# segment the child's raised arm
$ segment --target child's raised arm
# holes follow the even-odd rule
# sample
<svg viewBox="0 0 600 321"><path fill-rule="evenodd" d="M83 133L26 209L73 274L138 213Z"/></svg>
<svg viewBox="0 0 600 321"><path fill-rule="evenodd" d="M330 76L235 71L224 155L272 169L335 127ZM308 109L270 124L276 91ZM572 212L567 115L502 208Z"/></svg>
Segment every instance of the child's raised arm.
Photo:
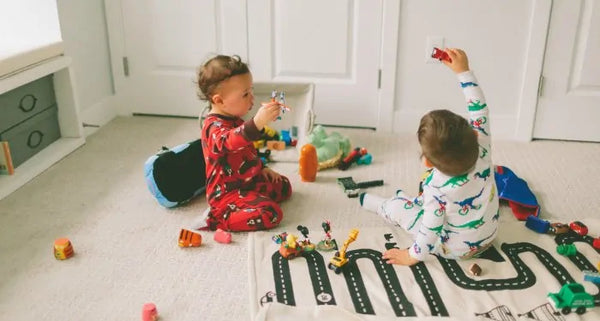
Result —
<svg viewBox="0 0 600 321"><path fill-rule="evenodd" d="M491 139L489 112L483 92L474 74L470 71L467 56L463 50L454 48L450 48L445 50L451 58L451 63L443 59L443 63L456 73L465 97L469 114L469 122L471 126L477 134L480 147L480 158L485 159L490 159Z"/></svg>

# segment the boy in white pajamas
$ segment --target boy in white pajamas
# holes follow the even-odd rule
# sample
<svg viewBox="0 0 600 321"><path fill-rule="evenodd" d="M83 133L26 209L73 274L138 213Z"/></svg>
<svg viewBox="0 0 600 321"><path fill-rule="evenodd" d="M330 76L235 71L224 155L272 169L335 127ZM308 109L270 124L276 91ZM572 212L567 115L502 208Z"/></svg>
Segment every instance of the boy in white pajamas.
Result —
<svg viewBox="0 0 600 321"><path fill-rule="evenodd" d="M461 49L445 49L451 60L442 62L456 73L466 99L469 115L468 121L459 115L447 110L434 110L422 117L418 131L418 137L422 150L422 158L425 164L430 170L422 184L422 193L414 199L399 190L394 198L387 199L371 194L360 194L361 206L380 215L389 221L402 227L414 237L414 244L408 249L391 249L384 252L383 257L389 264L412 265L427 259L430 253L452 259L467 259L479 254L489 246L497 234L499 201L496 188L491 157L491 143L489 113L483 94L474 75L469 69L467 56Z"/></svg>

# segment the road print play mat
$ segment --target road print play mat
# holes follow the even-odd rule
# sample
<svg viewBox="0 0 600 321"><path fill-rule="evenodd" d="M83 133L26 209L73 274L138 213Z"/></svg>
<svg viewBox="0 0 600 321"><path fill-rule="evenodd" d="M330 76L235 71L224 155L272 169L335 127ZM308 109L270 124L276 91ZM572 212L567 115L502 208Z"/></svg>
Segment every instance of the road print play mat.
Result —
<svg viewBox="0 0 600 321"><path fill-rule="evenodd" d="M548 302L547 294L558 292L563 284L577 282L583 284L587 293L592 295L596 304L600 304L600 286L583 280L583 270L596 271L600 255L592 246L593 236L600 236L600 220L585 220L591 235L583 237L571 232L557 236L533 232L517 221L501 224L499 235L493 246L480 257L466 261L454 261L435 257L411 267L387 265L381 258L383 251L393 247L405 248L411 244L407 234L391 226L359 229L358 238L347 247L348 262L338 275L327 266L336 252L311 251L289 260L282 257L278 245L271 239L281 231L253 232L249 238L251 308L254 320L284 320L319 315L330 320L345 320L422 319L426 317L446 317L459 320L471 319L508 320L600 320L600 307L588 309L582 316L572 312L566 316L559 313ZM575 244L577 251L576 255L568 257L558 254L556 250L558 244ZM333 237L340 248L348 236L348 231L333 230ZM322 232L319 226L309 226L311 241L318 242ZM468 271L473 262L481 267L481 274L477 277ZM286 231L292 234L301 235L298 231Z"/></svg>

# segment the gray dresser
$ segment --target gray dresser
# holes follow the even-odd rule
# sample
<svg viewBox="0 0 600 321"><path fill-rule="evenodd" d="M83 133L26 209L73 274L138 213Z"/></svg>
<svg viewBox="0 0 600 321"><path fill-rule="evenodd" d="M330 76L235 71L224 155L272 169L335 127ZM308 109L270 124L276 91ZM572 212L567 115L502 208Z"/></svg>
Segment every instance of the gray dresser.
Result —
<svg viewBox="0 0 600 321"><path fill-rule="evenodd" d="M57 106L52 73L0 95L0 141L8 141L12 157L13 165L17 167L31 157L61 137L57 111Z"/></svg>

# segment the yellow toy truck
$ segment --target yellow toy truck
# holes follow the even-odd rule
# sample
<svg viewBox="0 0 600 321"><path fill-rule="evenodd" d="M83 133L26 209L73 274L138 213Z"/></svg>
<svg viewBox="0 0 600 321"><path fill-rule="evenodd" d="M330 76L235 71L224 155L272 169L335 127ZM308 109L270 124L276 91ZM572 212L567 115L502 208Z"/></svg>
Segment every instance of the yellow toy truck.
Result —
<svg viewBox="0 0 600 321"><path fill-rule="evenodd" d="M348 247L351 243L355 241L358 235L359 231L358 229L352 229L349 234L348 239L344 243L341 249L335 253L335 255L330 261L328 268L332 270L337 274L341 273L343 266L349 261L346 257L346 252Z"/></svg>

